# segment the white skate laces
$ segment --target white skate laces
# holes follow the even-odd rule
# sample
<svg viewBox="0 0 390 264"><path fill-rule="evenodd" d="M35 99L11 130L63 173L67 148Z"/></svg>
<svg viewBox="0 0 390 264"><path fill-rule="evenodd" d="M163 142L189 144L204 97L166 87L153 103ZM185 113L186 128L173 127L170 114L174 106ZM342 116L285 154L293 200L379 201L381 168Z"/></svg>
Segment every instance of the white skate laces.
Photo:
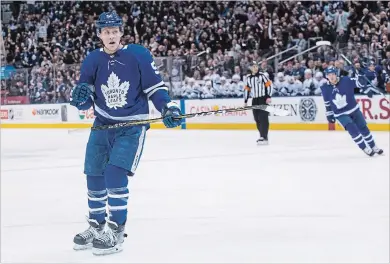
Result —
<svg viewBox="0 0 390 264"><path fill-rule="evenodd" d="M102 244L114 246L116 244L117 240L117 238L112 228L108 227L100 237L96 237L96 239L101 241L104 243Z"/></svg>
<svg viewBox="0 0 390 264"><path fill-rule="evenodd" d="M97 228L90 226L88 229L83 232L79 234L80 236L87 240L89 240L93 238L96 238L100 236L102 232L99 232Z"/></svg>

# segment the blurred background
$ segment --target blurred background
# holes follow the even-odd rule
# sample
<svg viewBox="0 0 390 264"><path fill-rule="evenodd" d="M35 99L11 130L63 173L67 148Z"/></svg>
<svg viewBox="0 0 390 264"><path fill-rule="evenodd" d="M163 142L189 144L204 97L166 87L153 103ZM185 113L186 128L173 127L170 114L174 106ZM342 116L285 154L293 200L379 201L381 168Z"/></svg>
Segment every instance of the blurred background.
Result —
<svg viewBox="0 0 390 264"><path fill-rule="evenodd" d="M365 74L382 92L389 91L385 86L389 81L390 65L389 25L390 1L301 1L277 2L267 1L191 2L181 1L145 2L124 1L120 2L57 1L1 1L1 104L39 104L68 102L70 91L79 78L80 64L89 53L101 45L96 33L94 22L101 12L115 10L123 18L124 24L123 44L136 43L144 46L151 50L163 78L170 89L171 96L178 99L238 98L243 96L243 89L249 64L255 60L274 82L274 96L320 95L319 87L325 81L322 70L331 64L339 68L339 75L355 75L356 71L328 47L315 47L316 41L328 40L349 59L360 74Z"/></svg>

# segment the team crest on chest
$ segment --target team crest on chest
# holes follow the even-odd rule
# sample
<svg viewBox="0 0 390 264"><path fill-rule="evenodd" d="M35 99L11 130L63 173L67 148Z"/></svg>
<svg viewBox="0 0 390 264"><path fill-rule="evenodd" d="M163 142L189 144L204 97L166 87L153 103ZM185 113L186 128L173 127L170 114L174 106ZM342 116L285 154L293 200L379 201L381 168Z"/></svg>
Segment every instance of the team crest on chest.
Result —
<svg viewBox="0 0 390 264"><path fill-rule="evenodd" d="M107 107L117 109L117 107L122 107L126 105L127 103L127 95L130 85L128 81L121 83L120 84L120 80L117 75L113 72L112 72L109 77L107 82L107 86L103 84L102 83L101 88L103 95L104 95Z"/></svg>

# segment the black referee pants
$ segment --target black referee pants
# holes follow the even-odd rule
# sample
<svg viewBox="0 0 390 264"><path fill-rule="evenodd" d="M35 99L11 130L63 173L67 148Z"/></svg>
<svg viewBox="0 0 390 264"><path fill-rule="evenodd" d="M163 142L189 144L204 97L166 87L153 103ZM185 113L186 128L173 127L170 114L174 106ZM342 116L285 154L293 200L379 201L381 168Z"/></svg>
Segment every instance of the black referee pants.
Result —
<svg viewBox="0 0 390 264"><path fill-rule="evenodd" d="M260 137L265 138L263 139L268 140L269 122L269 113L265 111L258 109L253 109L253 113L257 128L260 134ZM266 97L259 97L257 98L253 98L252 103L252 105L257 105L266 104Z"/></svg>

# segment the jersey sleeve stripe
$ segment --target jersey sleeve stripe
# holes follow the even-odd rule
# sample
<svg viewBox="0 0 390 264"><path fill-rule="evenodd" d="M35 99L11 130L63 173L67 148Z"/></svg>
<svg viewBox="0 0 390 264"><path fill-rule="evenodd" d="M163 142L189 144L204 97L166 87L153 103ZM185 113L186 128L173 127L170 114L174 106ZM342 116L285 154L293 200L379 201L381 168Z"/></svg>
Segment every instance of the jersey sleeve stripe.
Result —
<svg viewBox="0 0 390 264"><path fill-rule="evenodd" d="M148 93L147 95L149 99L156 91L160 90L164 90L168 91L168 88L164 86L163 86L156 88Z"/></svg>
<svg viewBox="0 0 390 264"><path fill-rule="evenodd" d="M149 92L157 87L162 86L160 85L164 85L166 84L162 81L148 88L144 89L143 89L145 93L149 93Z"/></svg>

